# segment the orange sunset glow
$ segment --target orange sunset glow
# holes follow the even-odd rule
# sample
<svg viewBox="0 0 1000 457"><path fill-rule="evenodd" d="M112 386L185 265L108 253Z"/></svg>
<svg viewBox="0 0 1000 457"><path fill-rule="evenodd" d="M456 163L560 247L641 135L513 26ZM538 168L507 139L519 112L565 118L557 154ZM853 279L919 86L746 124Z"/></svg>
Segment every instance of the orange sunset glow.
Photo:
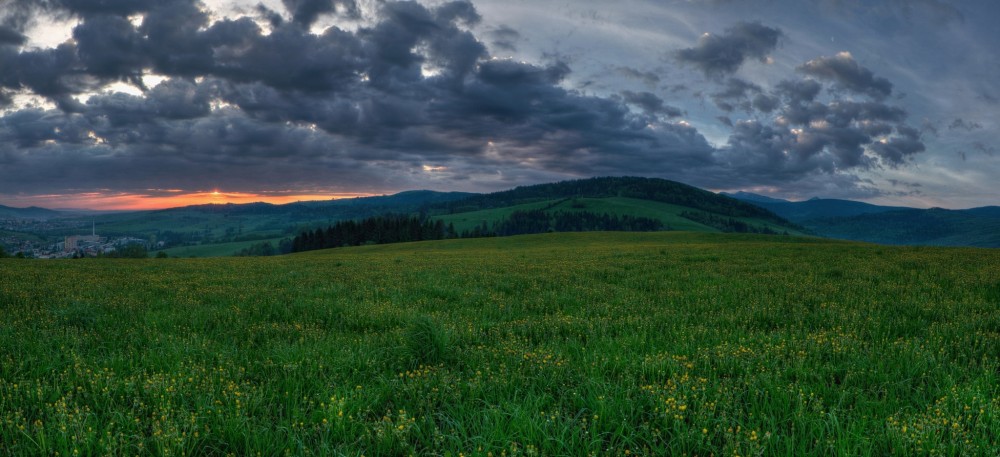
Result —
<svg viewBox="0 0 1000 457"><path fill-rule="evenodd" d="M37 206L49 208L83 209L109 211L124 210L152 210L206 204L242 204L260 202L275 204L284 204L302 201L317 201L370 196L372 194L352 193L264 193L228 192L218 189L204 191L158 190L147 193L102 193L54 194L4 199L5 203L12 206Z"/></svg>

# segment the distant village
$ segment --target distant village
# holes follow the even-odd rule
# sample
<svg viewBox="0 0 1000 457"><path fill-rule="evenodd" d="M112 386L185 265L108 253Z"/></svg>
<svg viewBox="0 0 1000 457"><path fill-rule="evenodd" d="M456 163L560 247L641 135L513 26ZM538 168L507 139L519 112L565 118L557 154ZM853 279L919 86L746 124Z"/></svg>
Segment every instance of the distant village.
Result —
<svg viewBox="0 0 1000 457"><path fill-rule="evenodd" d="M141 246L146 250L162 247L163 242L157 243L149 239L145 239L126 236L114 237L103 237L97 234L96 226L92 224L90 234L65 236L63 240L55 243L45 243L27 240L22 237L6 234L0 235L0 244L9 255L21 254L25 257L40 259L57 259L87 257L96 257L110 254L129 246ZM0 230L11 231L21 231L28 225L38 226L39 221L29 221L22 219L6 219L0 221Z"/></svg>

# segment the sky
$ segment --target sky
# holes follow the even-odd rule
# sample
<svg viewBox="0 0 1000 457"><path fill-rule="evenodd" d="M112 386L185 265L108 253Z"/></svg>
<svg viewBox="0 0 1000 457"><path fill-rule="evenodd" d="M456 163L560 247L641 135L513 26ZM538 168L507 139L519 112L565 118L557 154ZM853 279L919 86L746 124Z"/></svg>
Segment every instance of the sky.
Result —
<svg viewBox="0 0 1000 457"><path fill-rule="evenodd" d="M599 176L644 176L671 179L715 191L744 191L793 200L821 197L920 207L965 208L1000 204L1000 124L999 1L979 0L497 0L403 2L374 0L0 0L0 205L59 208L144 209L203 203L285 202L386 194L415 189L488 192L539 183Z"/></svg>

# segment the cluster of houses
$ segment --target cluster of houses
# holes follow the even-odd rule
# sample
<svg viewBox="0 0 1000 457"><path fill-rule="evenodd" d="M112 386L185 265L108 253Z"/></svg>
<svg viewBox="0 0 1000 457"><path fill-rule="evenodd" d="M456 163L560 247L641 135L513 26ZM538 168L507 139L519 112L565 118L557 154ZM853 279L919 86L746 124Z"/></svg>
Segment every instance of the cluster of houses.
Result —
<svg viewBox="0 0 1000 457"><path fill-rule="evenodd" d="M108 254L123 247L135 244L141 245L147 249L152 248L150 241L146 239L131 237L101 237L96 234L96 227L92 227L92 233L88 235L75 235L65 237L63 241L52 244L44 244L12 237L0 239L9 254L22 253L28 257L40 259L52 259L82 257L93 257Z"/></svg>

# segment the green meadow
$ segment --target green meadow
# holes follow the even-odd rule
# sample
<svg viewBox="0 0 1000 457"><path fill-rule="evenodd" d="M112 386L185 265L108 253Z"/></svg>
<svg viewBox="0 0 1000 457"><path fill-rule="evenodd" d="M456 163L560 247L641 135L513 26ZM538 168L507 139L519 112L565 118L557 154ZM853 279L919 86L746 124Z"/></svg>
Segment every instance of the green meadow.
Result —
<svg viewBox="0 0 1000 457"><path fill-rule="evenodd" d="M282 238L273 238L260 240L224 243L217 243L176 247L162 250L170 257L187 257L185 258L219 257L232 256L240 251L251 247L256 244L265 243L270 243L277 248Z"/></svg>
<svg viewBox="0 0 1000 457"><path fill-rule="evenodd" d="M558 234L358 247L265 258L34 261L0 259L0 455L31 455L348 455L553 456L626 455L752 456L757 455L1000 455L1000 250L881 246L805 238L667 232Z"/></svg>

